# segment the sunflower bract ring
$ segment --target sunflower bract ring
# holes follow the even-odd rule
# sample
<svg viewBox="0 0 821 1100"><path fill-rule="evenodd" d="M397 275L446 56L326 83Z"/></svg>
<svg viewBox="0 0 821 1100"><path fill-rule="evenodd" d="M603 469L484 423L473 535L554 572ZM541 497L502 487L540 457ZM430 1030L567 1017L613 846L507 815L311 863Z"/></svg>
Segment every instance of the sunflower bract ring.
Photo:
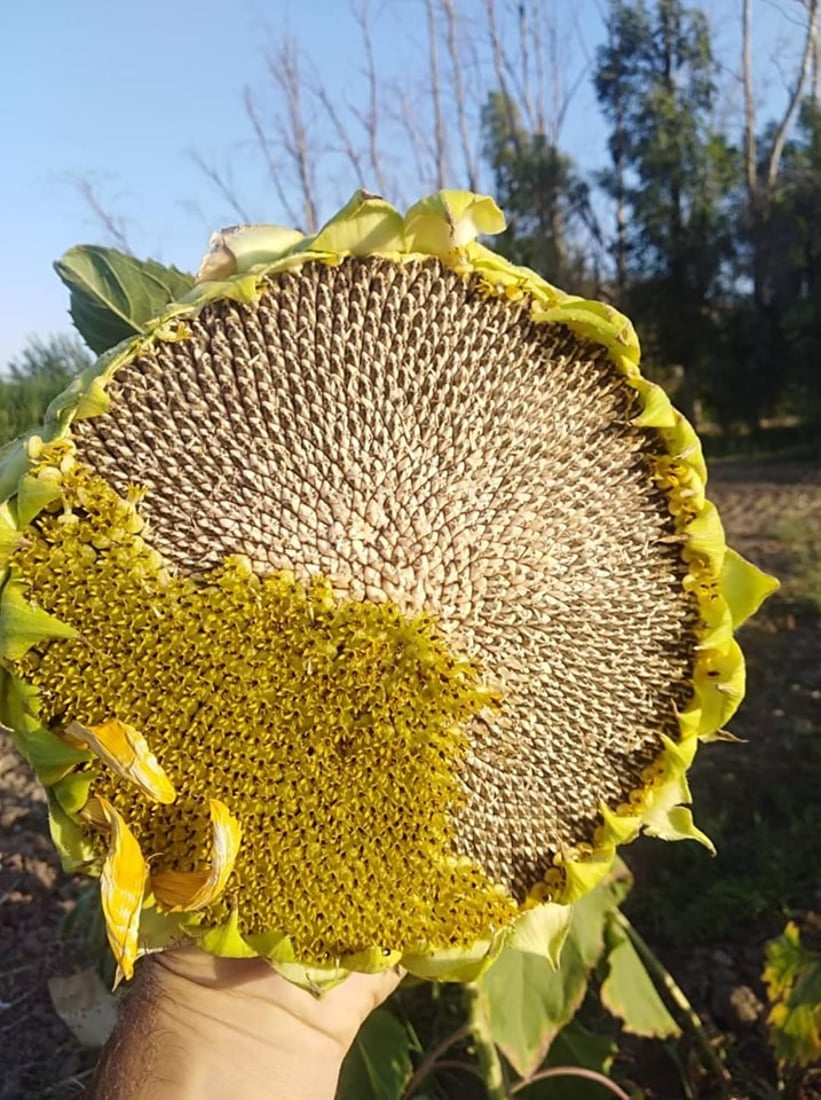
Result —
<svg viewBox="0 0 821 1100"><path fill-rule="evenodd" d="M573 903L609 873L617 846L639 834L707 840L692 822L686 776L699 738L714 737L736 710L744 691L743 659L732 633L776 584L725 546L720 519L705 495L706 472L698 438L660 389L640 376L635 331L614 308L567 295L477 243L505 226L493 200L466 192L439 192L402 214L362 191L314 237L260 225L217 234L193 292L87 370L52 404L43 426L0 454L0 716L47 788L52 834L67 867L99 874L108 935L121 975L130 977L138 955L189 940L220 956L263 956L289 979L312 989L400 963L419 976L470 980L537 921L561 934Z"/></svg>

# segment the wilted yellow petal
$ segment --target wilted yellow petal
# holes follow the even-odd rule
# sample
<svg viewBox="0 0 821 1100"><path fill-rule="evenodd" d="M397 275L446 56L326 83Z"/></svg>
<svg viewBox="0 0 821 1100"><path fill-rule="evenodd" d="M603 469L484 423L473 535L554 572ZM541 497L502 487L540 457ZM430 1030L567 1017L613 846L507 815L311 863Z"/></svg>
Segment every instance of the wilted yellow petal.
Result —
<svg viewBox="0 0 821 1100"><path fill-rule="evenodd" d="M118 811L104 797L97 800L110 830L109 849L101 872L101 898L108 939L117 964L116 986L122 977L131 978L137 954L139 923L148 870L137 840Z"/></svg>
<svg viewBox="0 0 821 1100"><path fill-rule="evenodd" d="M693 684L696 704L700 711L699 736L707 735L721 728L734 714L743 698L745 689L745 667L743 655L737 643L733 640L724 651L706 651L697 656L693 673Z"/></svg>
<svg viewBox="0 0 821 1100"><path fill-rule="evenodd" d="M87 728L74 720L65 731L69 738L90 748L122 777L134 783L148 798L161 803L169 804L175 800L176 794L174 787L149 747L145 737L134 727L113 718L95 726Z"/></svg>
<svg viewBox="0 0 821 1100"><path fill-rule="evenodd" d="M354 255L367 255L375 252L394 251L402 249L404 245L404 220L397 210L383 199L364 190L358 190L342 210L325 225L311 242L310 247L312 251L323 252L350 253Z"/></svg>
<svg viewBox="0 0 821 1100"><path fill-rule="evenodd" d="M763 572L732 549L728 548L724 557L720 579L721 589L729 607L735 629L739 626L756 611L766 597L777 589L779 583L777 579Z"/></svg>
<svg viewBox="0 0 821 1100"><path fill-rule="evenodd" d="M456 248L461 248L473 241L480 234L499 234L505 227L505 217L491 198L460 190L443 190L413 205L408 211L405 218L406 244L409 251L442 256Z"/></svg>
<svg viewBox="0 0 821 1100"><path fill-rule="evenodd" d="M632 384L642 398L642 412L631 421L634 425L642 427L669 428L675 426L675 412L665 391L659 386L642 378L636 378Z"/></svg>
<svg viewBox="0 0 821 1100"><path fill-rule="evenodd" d="M275 225L245 225L221 230L213 234L209 242L209 253L204 257L197 274L197 283L227 279L238 273L245 273L258 263L269 262L293 247L303 239L303 234L298 231Z"/></svg>
<svg viewBox="0 0 821 1100"><path fill-rule="evenodd" d="M212 903L223 891L234 866L240 843L241 831L239 823L221 801L212 798L209 802L213 831L211 871L180 872L174 871L163 871L152 876L151 885L155 896L163 907L172 911L196 911Z"/></svg>
<svg viewBox="0 0 821 1100"><path fill-rule="evenodd" d="M693 520L688 523L685 530L687 539L686 544L685 559L690 551L694 551L706 558L713 573L718 574L721 570L726 550L726 544L723 526L715 506L708 501Z"/></svg>
<svg viewBox="0 0 821 1100"><path fill-rule="evenodd" d="M692 467L704 484L707 480L707 471L703 456L701 441L690 423L678 410L674 410L675 418L675 425L671 428L661 428L660 433L668 451L674 458L682 460Z"/></svg>

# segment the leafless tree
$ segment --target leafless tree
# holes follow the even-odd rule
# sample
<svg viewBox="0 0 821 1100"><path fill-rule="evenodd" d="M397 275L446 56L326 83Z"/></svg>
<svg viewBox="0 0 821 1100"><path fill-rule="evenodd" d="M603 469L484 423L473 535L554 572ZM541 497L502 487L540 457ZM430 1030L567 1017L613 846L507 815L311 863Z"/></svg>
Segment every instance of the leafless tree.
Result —
<svg viewBox="0 0 821 1100"><path fill-rule="evenodd" d="M429 88L431 96L434 127L435 185L439 189L446 187L448 175L448 149L445 132L442 97L443 93L439 70L438 47L438 34L435 17L434 0L425 0L428 47L429 75Z"/></svg>
<svg viewBox="0 0 821 1100"><path fill-rule="evenodd" d="M240 222L247 224L253 220L249 215L238 197L238 193L230 174L221 170L197 151L193 149L188 151L188 155L199 170L236 214Z"/></svg>
<svg viewBox="0 0 821 1100"><path fill-rule="evenodd" d="M510 88L508 76L510 65L499 31L499 24L495 0L485 0L485 9L487 20L487 28L495 77L507 115L507 127L514 141L518 146L518 127L514 112L514 106L515 100ZM522 151L517 147L517 154Z"/></svg>
<svg viewBox="0 0 821 1100"><path fill-rule="evenodd" d="M777 178L786 139L807 88L814 56L817 50L819 0L794 0L804 11L804 40L800 62L788 93L788 99L781 117L775 125L769 148L762 159L758 148L752 46L752 0L742 0L742 65L745 111L744 143L746 180L750 206L768 202Z"/></svg>
<svg viewBox="0 0 821 1100"><path fill-rule="evenodd" d="M289 194L282 177L281 168L273 145L264 127L256 98L252 94L249 88L245 88L243 95L243 104L260 152L265 162L269 178L291 224L299 224L299 216L296 209L292 204Z"/></svg>
<svg viewBox="0 0 821 1100"><path fill-rule="evenodd" d="M753 259L752 267L753 295L757 316L762 317L767 310L764 299L765 261L762 237L776 185L786 139L808 85L814 53L817 45L819 0L794 0L802 8L803 24L803 43L800 61L788 91L787 101L782 114L774 126L768 149L762 152L759 147L754 87L754 70L752 40L753 0L742 0L742 80L744 96L744 154L747 201Z"/></svg>
<svg viewBox="0 0 821 1100"><path fill-rule="evenodd" d="M352 0L348 13L355 26L360 56L360 88L338 94L304 45L289 35L275 35L263 53L264 84L245 87L241 99L253 149L286 220L309 233L318 228L322 204L341 201L345 194L328 194L331 188L366 187L401 203L427 189L446 187L483 188L480 159L482 110L491 91L500 91L511 116L509 129L515 140L522 126L556 144L567 109L581 78L567 80L565 35L576 16L541 0L483 0L481 5L465 0L409 0L401 6L390 0L377 7L372 0ZM192 148L187 154L220 199L243 223L256 218L230 167ZM398 79L395 54L390 74L381 66L376 43L377 18L405 20L407 54ZM121 220L112 216L87 180L79 190L111 240L126 244Z"/></svg>
<svg viewBox="0 0 821 1100"><path fill-rule="evenodd" d="M446 50L451 72L456 122L461 144L461 150L467 182L470 190L477 191L479 187L479 172L474 143L470 141L468 112L464 77L460 49L460 40L459 29L453 0L440 0L445 22Z"/></svg>
<svg viewBox="0 0 821 1100"><path fill-rule="evenodd" d="M387 191L380 147L380 82L373 56L373 44L371 40L371 26L368 0L364 0L354 11L354 18L359 28L365 59L365 77L368 82L368 109L363 111L353 108L354 115L361 124L368 142L368 159L376 186L384 195ZM365 183L361 178L358 183Z"/></svg>
<svg viewBox="0 0 821 1100"><path fill-rule="evenodd" d="M102 229L106 237L114 247L127 254L132 254L126 230L126 219L112 212L112 207L99 195L98 184L92 176L71 174L67 178L79 194Z"/></svg>
<svg viewBox="0 0 821 1100"><path fill-rule="evenodd" d="M308 234L315 232L318 226L315 167L316 160L309 142L309 135L304 109L299 46L293 39L284 39L275 51L266 57L266 66L274 87L280 92L281 106L274 119L275 131L280 145L294 171L304 216L297 220Z"/></svg>
<svg viewBox="0 0 821 1100"><path fill-rule="evenodd" d="M405 70L399 80L380 69L373 38L374 13L369 0L353 0L350 13L358 32L364 93L357 100L335 94L303 47L287 36L275 42L265 55L268 89L245 90L243 102L253 139L287 219L310 233L317 227L323 195L318 192L317 179L340 178L397 199L425 188L455 186L482 187L479 159L481 107L492 89L499 90L511 115L519 115L525 127L557 144L565 113L585 71L566 82L564 47L554 12L543 0L484 0L481 9L457 0L413 0L412 31L424 28L423 38L413 42L414 52L425 60L415 71ZM247 210L227 174L192 153L204 176L235 212ZM512 116L509 128L515 140L520 128ZM329 172L326 165L334 159L337 171Z"/></svg>

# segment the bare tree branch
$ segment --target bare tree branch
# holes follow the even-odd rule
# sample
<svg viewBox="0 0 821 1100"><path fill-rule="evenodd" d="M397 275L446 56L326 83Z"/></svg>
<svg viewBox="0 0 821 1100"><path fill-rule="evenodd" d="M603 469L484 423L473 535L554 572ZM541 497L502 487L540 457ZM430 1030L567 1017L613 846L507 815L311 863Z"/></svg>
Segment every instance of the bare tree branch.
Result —
<svg viewBox="0 0 821 1100"><path fill-rule="evenodd" d="M314 93L334 128L341 144L341 150L353 169L357 182L361 187L366 185L366 176L362 154L354 144L349 131L342 120L326 87L320 83L314 88Z"/></svg>
<svg viewBox="0 0 821 1100"><path fill-rule="evenodd" d="M199 152L190 149L186 153L203 175L209 181L237 215L241 223L247 224L253 221L240 202L233 184L216 168L205 160Z"/></svg>
<svg viewBox="0 0 821 1100"><path fill-rule="evenodd" d="M536 121L534 117L532 96L529 87L529 50L526 11L527 0L515 0L519 31L519 59L515 65L499 37L502 61L519 106L523 110L527 129L536 131ZM524 79L518 75L521 68ZM556 24L551 22L551 27Z"/></svg>
<svg viewBox="0 0 821 1100"><path fill-rule="evenodd" d="M298 213L289 200L287 193L282 182L280 170L269 140L263 128L257 107L250 89L246 88L244 94L244 107L266 164L269 178L291 225L297 225L299 221Z"/></svg>
<svg viewBox="0 0 821 1100"><path fill-rule="evenodd" d="M574 12L572 28L560 37L559 28L552 12L548 20L549 56L548 63L552 78L552 97L549 131L552 144L558 147L567 115L574 99L589 74L593 64L593 59L587 47L578 19L578 13ZM583 63L574 79L567 83L568 73L571 54L571 40L574 36L580 42L584 56ZM543 122L541 132L546 132L547 123Z"/></svg>
<svg viewBox="0 0 821 1100"><path fill-rule="evenodd" d="M280 89L285 101L286 118L277 118L280 142L295 169L302 199L305 232L314 233L318 227L314 162L309 145L303 110L298 44L294 40L284 39L274 55L269 54L266 59L267 68L274 84Z"/></svg>
<svg viewBox="0 0 821 1100"><path fill-rule="evenodd" d="M549 61L552 78L552 96L551 141L554 146L558 144L563 113L561 109L562 95L562 67L559 60L558 34L555 22L552 18L549 27L549 36L550 50Z"/></svg>
<svg viewBox="0 0 821 1100"><path fill-rule="evenodd" d="M499 38L499 45L501 52L501 60L508 75L512 87L519 104L524 110L526 123L529 129L533 130L532 113L528 107L528 90L520 77L518 67L512 61ZM522 0L519 0L517 11L523 6Z"/></svg>
<svg viewBox="0 0 821 1100"><path fill-rule="evenodd" d="M371 170L379 193L384 195L388 191L380 155L378 136L379 110L379 96L378 75L376 69L370 31L369 5L367 0L363 0L354 9L353 13L360 30L365 53L365 73L368 85L368 112L353 111L365 129L368 142L368 153Z"/></svg>
<svg viewBox="0 0 821 1100"><path fill-rule="evenodd" d="M518 1L518 21L520 60L522 75L522 103L528 128L532 130L537 130L531 93L530 62L530 34L527 17L527 4L522 0Z"/></svg>
<svg viewBox="0 0 821 1100"><path fill-rule="evenodd" d="M497 83L502 96L509 133L517 155L521 155L521 144L514 109L514 103L509 91L506 73L509 67L499 33L498 26L495 0L485 0L485 6L493 65Z"/></svg>
<svg viewBox="0 0 821 1100"><path fill-rule="evenodd" d="M799 0L806 12L805 30L801 61L791 89L783 115L776 126L766 161L766 169L762 180L759 164L756 131L756 118L753 85L752 38L752 0L743 0L742 15L742 82L744 94L744 141L746 185L750 204L761 202L772 190L777 179L785 143L807 85L817 45L819 0Z"/></svg>
<svg viewBox="0 0 821 1100"><path fill-rule="evenodd" d="M802 98L809 75L815 41L817 34L816 21L818 16L819 0L801 0L807 11L806 31L801 63L783 116L776 129L768 159L766 178L768 187L772 187L776 180L787 135ZM751 0L745 0L745 9Z"/></svg>
<svg viewBox="0 0 821 1100"><path fill-rule="evenodd" d="M545 93L546 83L544 62L545 58L542 37L543 11L540 3L537 16L533 24L532 36L533 38L536 73L536 105L535 109L536 115L535 120L537 133L546 133L546 110Z"/></svg>
<svg viewBox="0 0 821 1100"><path fill-rule="evenodd" d="M80 195L111 241L119 250L129 255L133 255L125 229L125 219L114 215L100 198L91 179L87 176L69 174L67 178Z"/></svg>
<svg viewBox="0 0 821 1100"><path fill-rule="evenodd" d="M453 0L440 0L445 17L446 42L453 84L457 124L469 189L476 192L479 188L479 174L474 151L469 138L466 100L459 48L459 44Z"/></svg>
<svg viewBox="0 0 821 1100"><path fill-rule="evenodd" d="M558 145L565 120L573 99L581 87L585 79L588 75L590 66L586 64L580 71L564 96L559 103L555 113L555 117L552 129L554 135L553 144Z"/></svg>
<svg viewBox="0 0 821 1100"><path fill-rule="evenodd" d="M433 0L425 0L427 23L429 60L429 85L431 94L434 120L434 148L436 187L440 189L445 188L447 181L448 150L442 110L442 92L438 61L437 33Z"/></svg>
<svg viewBox="0 0 821 1100"><path fill-rule="evenodd" d="M407 136L409 148L415 164L417 176L424 187L429 187L431 173L428 163L435 159L433 152L427 139L428 131L427 127L420 123L416 106L411 100L404 88L400 87L396 90L397 109L397 121Z"/></svg>

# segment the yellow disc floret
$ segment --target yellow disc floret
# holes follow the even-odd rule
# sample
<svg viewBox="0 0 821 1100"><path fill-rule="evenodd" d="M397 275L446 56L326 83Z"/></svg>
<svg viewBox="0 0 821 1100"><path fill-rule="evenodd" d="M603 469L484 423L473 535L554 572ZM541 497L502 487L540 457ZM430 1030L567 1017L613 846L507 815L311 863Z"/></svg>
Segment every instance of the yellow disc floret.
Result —
<svg viewBox="0 0 821 1100"><path fill-rule="evenodd" d="M235 909L243 936L275 931L288 935L299 957L320 962L378 945L392 951L465 946L512 921L516 902L472 863L455 855L450 815L466 798L458 777L467 747L466 726L483 708L499 706L473 661L452 654L430 616L404 617L392 603L340 601L321 577L305 587L284 571L260 579L239 556L199 579L172 574L143 538L136 489L124 500L79 462L62 475L61 496L39 515L10 563L41 608L77 630L76 637L33 648L18 664L18 670L40 693L40 719L61 735L115 721L145 739L177 793L173 803L150 800L136 783L97 758L88 792L116 809L133 832L153 872L202 870L211 853L210 799L220 799L240 824L243 839L226 890L202 915L202 926L224 923Z"/></svg>

